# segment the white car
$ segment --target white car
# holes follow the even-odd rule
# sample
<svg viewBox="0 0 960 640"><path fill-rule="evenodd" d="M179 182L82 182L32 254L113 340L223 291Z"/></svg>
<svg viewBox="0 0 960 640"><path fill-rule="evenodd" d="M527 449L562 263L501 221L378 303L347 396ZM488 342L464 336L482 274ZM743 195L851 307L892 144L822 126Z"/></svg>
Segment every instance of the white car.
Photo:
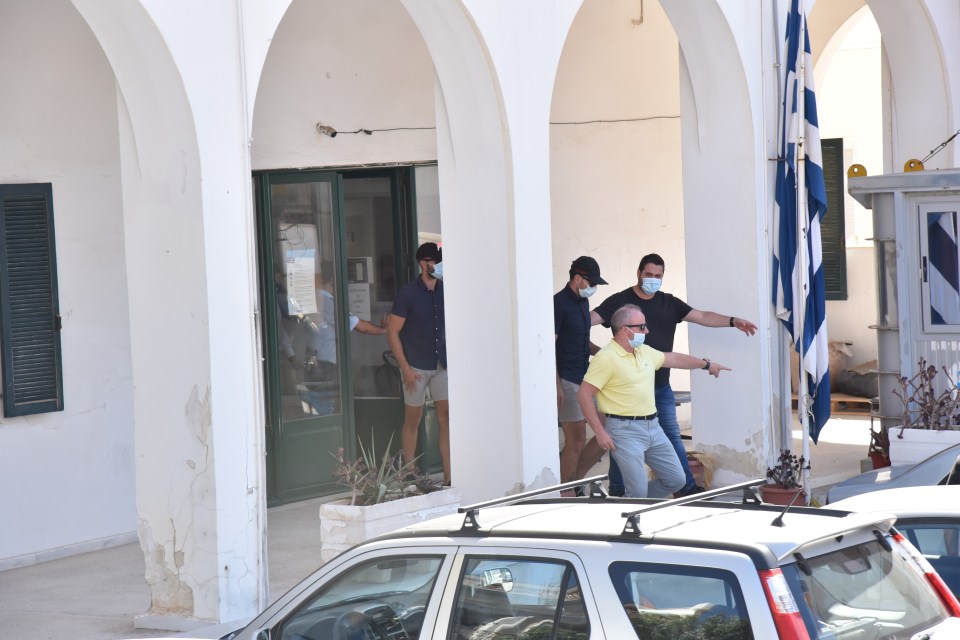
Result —
<svg viewBox="0 0 960 640"><path fill-rule="evenodd" d="M907 487L928 487L940 485L960 485L960 443L949 447L917 463L881 468L865 472L836 484L828 490L827 503L831 504L858 495L896 488Z"/></svg>
<svg viewBox="0 0 960 640"><path fill-rule="evenodd" d="M895 527L918 549L956 595L960 595L960 485L942 485L941 486L911 487L876 491L849 498L830 505L831 509L890 512L897 516Z"/></svg>
<svg viewBox="0 0 960 640"><path fill-rule="evenodd" d="M573 483L462 508L462 515L438 518L365 542L327 563L229 638L236 640L494 640L573 640L691 638L814 640L921 638L945 640L960 638L960 604L893 528L893 515L761 504L751 488L762 480L668 501L609 498L594 477L589 498L542 497L545 493L573 487ZM744 492L741 503L710 500L732 490Z"/></svg>

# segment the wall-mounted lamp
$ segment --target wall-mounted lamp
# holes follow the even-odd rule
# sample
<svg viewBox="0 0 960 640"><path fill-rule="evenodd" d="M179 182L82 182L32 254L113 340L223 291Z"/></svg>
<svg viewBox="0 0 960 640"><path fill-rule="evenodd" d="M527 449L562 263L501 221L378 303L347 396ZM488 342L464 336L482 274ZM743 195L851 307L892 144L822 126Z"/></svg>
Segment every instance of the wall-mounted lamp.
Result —
<svg viewBox="0 0 960 640"><path fill-rule="evenodd" d="M338 132L332 126L324 125L319 122L315 125L318 133L332 137L330 138L336 137Z"/></svg>

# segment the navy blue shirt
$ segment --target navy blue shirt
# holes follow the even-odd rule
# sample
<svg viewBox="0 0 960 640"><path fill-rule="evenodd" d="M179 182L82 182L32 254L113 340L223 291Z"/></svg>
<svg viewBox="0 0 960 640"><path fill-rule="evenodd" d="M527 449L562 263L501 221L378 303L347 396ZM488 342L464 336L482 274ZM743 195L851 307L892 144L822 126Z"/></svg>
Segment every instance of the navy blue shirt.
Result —
<svg viewBox="0 0 960 640"><path fill-rule="evenodd" d="M555 345L557 372L561 378L577 384L581 383L587 370L590 353L590 329L591 325L589 305L587 299L572 291L568 285L554 295L554 313L556 341Z"/></svg>
<svg viewBox="0 0 960 640"><path fill-rule="evenodd" d="M606 298L594 311L603 319L603 324L608 327L613 313L625 305L630 304L638 306L644 314L649 331L644 343L661 352L672 352L677 325L693 310L686 302L670 294L659 291L649 300L641 298L632 286L631 287ZM669 385L670 369L663 367L656 371L655 386Z"/></svg>
<svg viewBox="0 0 960 640"><path fill-rule="evenodd" d="M442 281L437 280L433 291L428 289L422 279L419 277L404 286L396 296L391 310L392 314L406 320L399 334L405 358L412 367L424 370L438 370L438 364L447 367L444 301Z"/></svg>

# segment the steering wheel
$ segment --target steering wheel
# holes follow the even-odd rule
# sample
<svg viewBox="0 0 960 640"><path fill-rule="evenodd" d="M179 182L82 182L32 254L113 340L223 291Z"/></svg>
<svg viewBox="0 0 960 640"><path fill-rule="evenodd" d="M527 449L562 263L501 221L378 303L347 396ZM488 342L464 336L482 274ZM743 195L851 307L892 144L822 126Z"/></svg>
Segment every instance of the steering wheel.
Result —
<svg viewBox="0 0 960 640"><path fill-rule="evenodd" d="M333 632L331 640L380 640L380 636L375 630L371 623L370 619L362 613L355 611L350 611L340 615L333 627Z"/></svg>

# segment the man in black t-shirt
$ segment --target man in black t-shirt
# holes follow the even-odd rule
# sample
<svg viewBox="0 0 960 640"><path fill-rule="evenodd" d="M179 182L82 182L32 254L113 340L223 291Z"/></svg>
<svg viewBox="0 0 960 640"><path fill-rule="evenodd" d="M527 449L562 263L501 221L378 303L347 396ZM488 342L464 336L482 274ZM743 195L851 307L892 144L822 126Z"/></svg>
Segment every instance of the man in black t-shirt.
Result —
<svg viewBox="0 0 960 640"><path fill-rule="evenodd" d="M607 327L614 312L627 304L637 305L643 312L649 332L644 343L662 352L672 352L677 325L682 321L692 322L707 327L734 327L751 337L756 331L756 326L751 322L743 319L695 309L682 300L660 290L664 272L664 261L658 254L648 254L641 259L637 274L638 280L637 284L607 298L591 314L592 324L602 323ZM686 477L686 485L674 495L681 496L701 492L705 489L696 483L688 464L676 415L676 402L669 380L670 368L661 368L655 375L655 397L659 423L675 448ZM610 490L613 495L622 495L623 487L622 476L611 458L610 473ZM599 458L599 449L592 440L585 448L582 457Z"/></svg>

